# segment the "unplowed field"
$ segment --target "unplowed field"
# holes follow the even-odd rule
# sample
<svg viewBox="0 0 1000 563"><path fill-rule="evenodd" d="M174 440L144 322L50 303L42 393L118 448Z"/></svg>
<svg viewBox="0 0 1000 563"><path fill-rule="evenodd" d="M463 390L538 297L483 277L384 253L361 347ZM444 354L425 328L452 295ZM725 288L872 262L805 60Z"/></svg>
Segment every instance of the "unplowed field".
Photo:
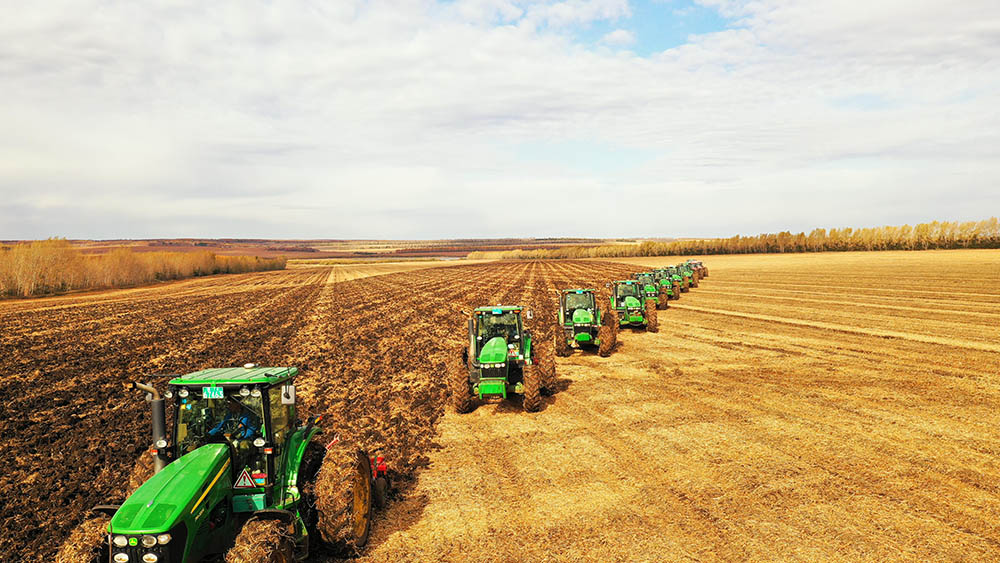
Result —
<svg viewBox="0 0 1000 563"><path fill-rule="evenodd" d="M384 452L407 484L377 523L366 557L375 560L720 560L801 559L1000 560L1000 347L1000 254L993 251L794 255L706 258L712 276L661 313L659 334L622 331L617 352L609 358L579 354L558 360L561 389L539 413L525 414L514 404L484 405L467 415L445 414L444 373L464 334L462 310L482 303L519 302L534 308L537 320L553 318L555 287L597 286L638 268L613 262L525 262L431 268L350 280L329 267L193 280L156 288L0 303L0 391L0 490L4 503L0 528L0 561L48 558L89 506L113 499L148 438L146 403L126 383L153 374L253 362L304 367L299 394L307 412L332 414L323 425Z"/></svg>

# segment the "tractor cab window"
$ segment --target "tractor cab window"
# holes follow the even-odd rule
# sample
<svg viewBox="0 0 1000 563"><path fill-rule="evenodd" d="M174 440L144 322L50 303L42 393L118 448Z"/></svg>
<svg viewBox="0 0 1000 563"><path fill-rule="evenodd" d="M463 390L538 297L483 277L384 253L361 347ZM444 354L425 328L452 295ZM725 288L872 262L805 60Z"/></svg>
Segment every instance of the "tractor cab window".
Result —
<svg viewBox="0 0 1000 563"><path fill-rule="evenodd" d="M283 445L292 430L294 418L293 405L282 404L281 396L282 390L282 385L276 385L269 390L271 421L272 430L274 438L275 445Z"/></svg>
<svg viewBox="0 0 1000 563"><path fill-rule="evenodd" d="M229 442L237 446L245 441L248 445L256 437L260 435L263 417L261 397L231 395L221 399L208 399L192 393L190 397L179 399L178 406L176 440L179 455L184 455L207 443Z"/></svg>
<svg viewBox="0 0 1000 563"><path fill-rule="evenodd" d="M648 275L642 275L637 278L639 282L640 283L644 285L649 285L653 284L652 276Z"/></svg>
<svg viewBox="0 0 1000 563"><path fill-rule="evenodd" d="M500 314L487 314L479 316L478 329L478 335L480 345L484 344L492 338L498 336L502 337L509 343L515 343L515 336L519 334L518 325L518 315L513 312L505 312Z"/></svg>
<svg viewBox="0 0 1000 563"><path fill-rule="evenodd" d="M616 295L618 298L633 297L638 297L638 286L635 284L619 284L616 288Z"/></svg>
<svg viewBox="0 0 1000 563"><path fill-rule="evenodd" d="M576 309L594 309L593 299L593 295L589 293L583 293L579 294L575 293L567 293L565 300L565 306L567 311L572 311Z"/></svg>

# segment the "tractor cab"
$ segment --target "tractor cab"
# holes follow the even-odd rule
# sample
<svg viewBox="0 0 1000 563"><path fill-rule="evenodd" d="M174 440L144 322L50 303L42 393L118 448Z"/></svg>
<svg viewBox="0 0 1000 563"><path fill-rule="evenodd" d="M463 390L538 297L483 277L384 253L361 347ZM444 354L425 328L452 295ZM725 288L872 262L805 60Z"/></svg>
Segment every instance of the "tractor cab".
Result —
<svg viewBox="0 0 1000 563"><path fill-rule="evenodd" d="M595 316L596 303L593 289L575 289L573 290L564 290L560 298L560 312L563 318L562 324L576 322L576 319L585 313L592 318L585 322L591 322ZM581 315L577 315L576 311L582 311Z"/></svg>
<svg viewBox="0 0 1000 563"><path fill-rule="evenodd" d="M659 292L658 291L657 285L652 272L643 272L635 275L635 279L639 282L646 297L649 298L653 298L658 297Z"/></svg>
<svg viewBox="0 0 1000 563"><path fill-rule="evenodd" d="M617 308L624 306L629 302L628 298L633 298L636 302L635 306L638 307L642 297L641 288L636 280L623 280L614 282L614 286L613 299Z"/></svg>
<svg viewBox="0 0 1000 563"><path fill-rule="evenodd" d="M486 347L495 347L502 344L504 355L507 351L520 353L523 348L521 334L523 330L520 307L497 307L495 308L480 308L475 311L472 321L474 325L471 333L476 335L474 348L476 352L476 357L480 358Z"/></svg>

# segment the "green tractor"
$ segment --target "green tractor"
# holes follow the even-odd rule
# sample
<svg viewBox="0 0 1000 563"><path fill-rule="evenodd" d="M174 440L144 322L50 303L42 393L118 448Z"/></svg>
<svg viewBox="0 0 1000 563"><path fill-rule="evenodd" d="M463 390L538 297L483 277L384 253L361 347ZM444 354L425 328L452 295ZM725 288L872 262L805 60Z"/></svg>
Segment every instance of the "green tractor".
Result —
<svg viewBox="0 0 1000 563"><path fill-rule="evenodd" d="M690 287L697 287L696 282L694 279L694 271L686 264L681 263L676 266L675 267L681 279L681 292L689 292Z"/></svg>
<svg viewBox="0 0 1000 563"><path fill-rule="evenodd" d="M675 299L680 299L681 293L687 291L684 277L680 269L675 266L669 266L664 268L665 273L670 277L673 287L674 287Z"/></svg>
<svg viewBox="0 0 1000 563"><path fill-rule="evenodd" d="M656 305L655 301L645 299L644 290L638 280L618 280L608 284L611 289L610 303L612 311L617 314L619 326L643 327L649 332L658 332L658 323Z"/></svg>
<svg viewBox="0 0 1000 563"><path fill-rule="evenodd" d="M688 259L686 262L691 265L694 270L698 272L699 278L703 279L708 277L708 268L700 260Z"/></svg>
<svg viewBox="0 0 1000 563"><path fill-rule="evenodd" d="M601 357L609 357L617 341L617 322L609 322L611 315L603 314L597 304L597 297L594 289L570 289L562 291L559 298L558 327L554 336L555 354L563 357L571 355L573 348L596 348Z"/></svg>
<svg viewBox="0 0 1000 563"><path fill-rule="evenodd" d="M640 272L634 276L641 286L645 300L653 300L656 305L656 309L661 310L669 308L668 301L669 297L657 281L654 272Z"/></svg>
<svg viewBox="0 0 1000 563"><path fill-rule="evenodd" d="M120 505L96 506L93 511L110 517L106 530L108 556L103 560L118 563L190 563L229 552L228 560L240 560L259 549L274 553L277 561L301 560L308 556L310 540L320 538L356 549L366 544L371 527L373 498L386 494L386 467L381 457L374 466L367 453L334 439L326 448L316 442L317 417L300 426L296 419L294 378L299 370L293 367L259 367L249 363L245 367L206 369L171 379L162 398L153 386L136 383L132 387L146 392L153 412L153 474ZM172 428L167 432L164 401L172 402ZM261 530L281 530L268 535Z"/></svg>
<svg viewBox="0 0 1000 563"><path fill-rule="evenodd" d="M700 276L700 271L694 267L689 263L685 262L678 265L678 266L682 271L684 275L690 279L690 287L697 288L699 284Z"/></svg>
<svg viewBox="0 0 1000 563"><path fill-rule="evenodd" d="M661 300L676 300L680 298L680 275L676 279L670 274L666 268L659 268L652 271L654 279L659 289Z"/></svg>
<svg viewBox="0 0 1000 563"><path fill-rule="evenodd" d="M546 348L541 339L534 340L530 331L523 327L522 312L529 321L533 314L520 306L499 306L475 308L468 320L467 345L462 347L460 364L453 369L450 378L452 404L458 413L470 412L478 401L503 401L513 394L523 395L523 406L526 411L533 412L541 408L543 391L551 393L555 391L555 364L551 349Z"/></svg>

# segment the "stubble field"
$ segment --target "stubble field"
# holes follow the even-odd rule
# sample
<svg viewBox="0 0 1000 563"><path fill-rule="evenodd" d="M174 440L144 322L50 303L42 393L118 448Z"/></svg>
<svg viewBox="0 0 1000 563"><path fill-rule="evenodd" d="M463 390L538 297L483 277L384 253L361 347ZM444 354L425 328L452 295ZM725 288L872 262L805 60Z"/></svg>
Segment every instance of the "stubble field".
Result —
<svg viewBox="0 0 1000 563"><path fill-rule="evenodd" d="M148 438L146 403L125 385L150 373L175 373L247 362L304 367L300 391L306 411L331 413L324 425L384 452L402 479L396 499L379 519L365 557L374 560L654 560L879 559L994 560L1000 558L1000 383L1000 287L1000 253L993 251L706 257L711 276L660 314L660 333L623 332L611 358L579 354L557 360L561 389L539 413L523 414L516 404L484 405L464 416L445 411L444 375L463 339L464 320L459 311L483 303L516 302L535 308L536 323L553 318L556 287L602 285L662 259L615 262L519 262L420 269L353 279L337 266L201 279L144 289L0 303L0 371L7 379L0 405L0 455L7 470L0 478L5 504L0 531L0 559L41 560L51 555L88 507L113 498Z"/></svg>

